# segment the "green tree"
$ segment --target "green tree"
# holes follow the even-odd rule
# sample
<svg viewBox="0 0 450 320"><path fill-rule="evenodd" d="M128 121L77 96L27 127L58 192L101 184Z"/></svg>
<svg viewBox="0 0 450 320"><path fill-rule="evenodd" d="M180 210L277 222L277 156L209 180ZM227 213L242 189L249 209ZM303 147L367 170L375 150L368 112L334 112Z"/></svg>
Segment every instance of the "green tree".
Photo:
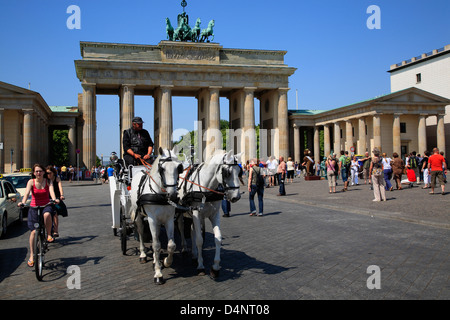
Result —
<svg viewBox="0 0 450 320"><path fill-rule="evenodd" d="M68 146L69 144L68 134L68 130L54 130L52 137L51 150L51 154L50 158L51 164L55 164L59 166L64 164L68 164L69 158Z"/></svg>

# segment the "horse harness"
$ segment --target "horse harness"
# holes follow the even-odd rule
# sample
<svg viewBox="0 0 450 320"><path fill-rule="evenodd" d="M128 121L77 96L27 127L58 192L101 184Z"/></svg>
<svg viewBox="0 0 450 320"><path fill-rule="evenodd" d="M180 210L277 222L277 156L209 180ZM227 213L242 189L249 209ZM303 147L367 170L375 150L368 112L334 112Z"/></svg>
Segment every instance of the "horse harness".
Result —
<svg viewBox="0 0 450 320"><path fill-rule="evenodd" d="M171 204L166 194L158 193L152 187L150 179L157 184L164 193L166 187L176 187L177 184L168 185L165 180L164 173L164 169L162 166L164 163L172 161L172 157L168 157L163 159L159 159L158 164L158 172L160 176L163 186L159 186L157 182L153 178L150 174L148 170L141 170L144 174L141 178L138 186L137 197L137 204L139 207L145 204L162 205L167 205ZM154 193L142 194L147 180L148 180L150 190ZM181 163L178 167L178 174L180 174L183 170ZM149 170L150 165L146 164L141 160Z"/></svg>
<svg viewBox="0 0 450 320"><path fill-rule="evenodd" d="M225 179L231 175L232 170L232 166L238 166L240 170L239 177L243 176L242 175L242 169L239 165L235 159L233 164L229 164L223 163L218 166L216 170L215 175L221 170L222 180L222 184L220 184L216 190L210 189L206 187L200 185L200 171L204 168L204 163L197 165L193 165L193 170L189 170L184 179L184 190L185 196L181 200L182 206L194 202L212 202L222 200L226 195L226 191L234 189L240 189L239 185L237 186L229 186L225 184ZM198 183L191 181L188 179L195 173L194 172L198 174L196 176ZM202 189L204 189L207 191L192 191L193 185L196 185ZM187 191L187 182L191 182L191 190ZM225 169L224 166L228 166Z"/></svg>
<svg viewBox="0 0 450 320"><path fill-rule="evenodd" d="M157 185L156 181L152 178L148 170L141 170L145 174L142 176L138 186L137 205L141 207L146 204L157 205L171 205L179 210L191 212L195 209L201 210L206 202L213 202L221 200L226 196L226 191L241 188L238 186L230 186L226 185L225 181L231 174L233 166L239 166L239 177L242 177L243 171L235 159L233 164L229 164L223 163L218 166L216 170L215 175L221 170L222 180L223 184L219 184L218 188L215 190L200 185L200 171L204 168L204 163L198 165L198 164L188 167L186 175L183 179L185 181L176 189L184 188L185 196L180 200L180 204L175 203L168 198L166 194L157 193L152 187L150 179L154 181ZM158 161L158 170L164 187L174 187L178 185L167 185L164 178L164 169L161 165L172 160L171 156ZM143 194L144 187L147 179L149 184L150 190L154 193ZM207 191L192 191L193 185L196 185L202 189ZM199 202L201 203L200 207L193 208L190 204L194 202ZM189 180L194 174L196 172L197 183L193 181ZM178 173L180 174L184 171L181 163L178 168ZM188 190L188 182L191 186L191 190ZM147 168L152 167L140 160L145 164ZM165 189L160 186L161 190Z"/></svg>

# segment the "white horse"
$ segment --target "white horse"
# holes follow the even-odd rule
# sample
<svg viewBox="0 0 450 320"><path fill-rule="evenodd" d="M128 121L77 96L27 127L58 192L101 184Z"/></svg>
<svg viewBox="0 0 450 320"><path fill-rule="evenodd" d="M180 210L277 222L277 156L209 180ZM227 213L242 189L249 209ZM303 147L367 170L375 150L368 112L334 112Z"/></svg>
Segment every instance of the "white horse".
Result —
<svg viewBox="0 0 450 320"><path fill-rule="evenodd" d="M179 196L181 205L191 209L193 221L193 231L191 228L192 252L193 259L197 259L197 269L199 274L204 274L205 268L203 264L202 249L203 244L202 229L206 217L211 221L214 234L216 248L214 262L210 274L213 279L218 278L220 267L220 249L222 241L222 237L220 227L220 212L221 202L225 193L227 199L234 203L240 199L239 183L242 170L238 164L241 154L233 156L231 151L226 154L222 149L207 161L201 164L190 173L186 172L179 183L180 185ZM184 233L183 218L177 220L181 235L183 250L187 247L184 238ZM217 192L220 183L223 187L223 192Z"/></svg>
<svg viewBox="0 0 450 320"><path fill-rule="evenodd" d="M178 178L183 169L181 162L177 158L177 152L175 147L172 151L160 148L159 151L160 155L155 160L149 173L145 166L138 166L133 168L133 176L131 186L131 197L130 217L136 221L140 242L140 260L145 262L146 256L143 239L142 228L143 215L147 217L152 237L153 261L155 271L154 280L156 284L163 284L164 280L161 271L160 255L161 245L159 237L161 226L163 223L167 233L168 243L167 247L168 257L164 259L164 266L168 267L172 264L174 252L176 248L174 237L174 225L175 207L169 204L168 200L177 202L177 188Z"/></svg>

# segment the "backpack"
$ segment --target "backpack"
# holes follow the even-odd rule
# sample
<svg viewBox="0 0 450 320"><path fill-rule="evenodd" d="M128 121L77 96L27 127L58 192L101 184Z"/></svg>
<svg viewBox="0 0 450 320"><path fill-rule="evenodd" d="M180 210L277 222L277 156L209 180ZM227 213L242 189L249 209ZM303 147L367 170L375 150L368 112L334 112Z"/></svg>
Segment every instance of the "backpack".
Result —
<svg viewBox="0 0 450 320"><path fill-rule="evenodd" d="M351 161L350 157L346 156L345 158L344 165L347 171L349 170L351 165Z"/></svg>
<svg viewBox="0 0 450 320"><path fill-rule="evenodd" d="M411 168L417 168L417 159L414 155L413 157L410 157L409 162L410 169Z"/></svg>
<svg viewBox="0 0 450 320"><path fill-rule="evenodd" d="M264 187L265 184L263 176L260 173L261 168L258 172L253 168L254 173L256 173L256 186L259 187Z"/></svg>

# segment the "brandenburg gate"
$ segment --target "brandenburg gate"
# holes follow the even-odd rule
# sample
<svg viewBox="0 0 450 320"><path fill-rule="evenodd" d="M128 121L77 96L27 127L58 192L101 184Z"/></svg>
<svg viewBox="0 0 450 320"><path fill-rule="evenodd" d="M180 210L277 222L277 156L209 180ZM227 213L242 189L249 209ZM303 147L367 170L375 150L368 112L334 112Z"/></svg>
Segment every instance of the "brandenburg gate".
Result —
<svg viewBox="0 0 450 320"><path fill-rule="evenodd" d="M267 155L288 157L289 147L288 102L287 97L289 76L297 70L284 64L285 51L273 50L225 49L219 43L176 41L162 41L156 45L146 45L88 42L80 42L82 60L75 60L76 73L83 89L80 111L83 119L82 127L81 158L85 166L89 168L95 164L96 154L96 94L118 95L120 103L120 131L130 128L134 112L134 96L139 95L148 95L154 97L154 132L152 136L156 147L171 148L173 128L172 96L188 96L197 98L197 118L202 127L205 155L211 155L214 150L222 147L222 141L214 138L213 133L220 129L220 97L229 98L229 116L231 129L241 129L242 133L238 139L238 151L243 152L242 161L256 157L256 137L254 133L255 121L255 98L260 99L260 120L261 128L276 133L267 140Z"/></svg>

